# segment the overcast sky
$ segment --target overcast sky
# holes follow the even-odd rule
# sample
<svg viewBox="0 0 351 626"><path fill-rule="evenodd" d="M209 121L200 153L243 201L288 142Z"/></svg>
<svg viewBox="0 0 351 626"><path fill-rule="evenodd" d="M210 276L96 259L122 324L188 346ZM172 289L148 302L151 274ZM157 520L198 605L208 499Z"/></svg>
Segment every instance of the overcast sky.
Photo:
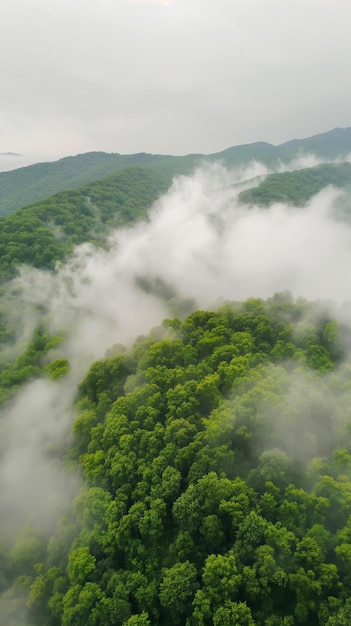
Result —
<svg viewBox="0 0 351 626"><path fill-rule="evenodd" d="M182 154L190 152L214 152L233 145L261 140L277 144L291 138L308 136L339 126L351 126L350 32L351 8L350 0L172 0L0 0L0 152L12 151L27 154L50 154L59 156L94 150L125 153L146 152Z"/></svg>

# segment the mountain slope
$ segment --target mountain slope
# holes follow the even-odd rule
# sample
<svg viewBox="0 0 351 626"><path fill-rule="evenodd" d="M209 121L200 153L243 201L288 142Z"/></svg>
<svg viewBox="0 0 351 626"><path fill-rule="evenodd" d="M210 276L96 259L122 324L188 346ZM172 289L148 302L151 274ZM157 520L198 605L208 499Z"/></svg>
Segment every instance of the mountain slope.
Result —
<svg viewBox="0 0 351 626"><path fill-rule="evenodd" d="M204 161L222 161L226 166L244 165L253 160L258 160L270 165L281 161L286 162L302 154L313 153L325 160L346 157L351 151L351 128L339 129L304 139L297 139L275 146L264 142L260 142L232 147L220 152L207 155L189 155L181 157L141 153L132 155L109 154L102 152L95 152L64 158L52 163L40 163L8 172L0 172L0 215L5 215L23 206L61 191L85 184L112 174L127 166L149 165L154 169L160 168L174 174L181 173L188 173L197 165Z"/></svg>
<svg viewBox="0 0 351 626"><path fill-rule="evenodd" d="M10 215L0 218L0 281L8 279L16 274L18 266L24 263L37 267L52 269L57 261L66 257L72 250L75 245L90 241L101 243L112 229L121 227L146 216L149 208L170 186L174 173L187 173L194 165L194 160L190 158L181 160L177 164L167 161L143 166L132 166L119 171L115 174L74 189L67 190L18 210ZM285 202L297 206L303 206L315 194L328 185L339 187L345 187L351 183L351 164L346 163L324 164L316 167L270 175L255 187L243 191L239 196L241 202L263 206L269 206L276 202Z"/></svg>
<svg viewBox="0 0 351 626"><path fill-rule="evenodd" d="M157 162L161 159L165 161L174 157L161 157L157 155L138 154L125 156L117 154L109 154L101 152L94 152L71 157L67 157L55 162L40 163L8 172L0 172L0 215L5 215L21 207L59 192L89 183L115 173L119 170L131 165L138 166Z"/></svg>
<svg viewBox="0 0 351 626"><path fill-rule="evenodd" d="M322 158L333 159L340 157L345 157L350 154L351 138L351 127L346 128L336 128L327 132L319 134L300 140L291 140L277 147L277 151L281 158L288 158L292 151L297 149L305 153L312 153Z"/></svg>
<svg viewBox="0 0 351 626"><path fill-rule="evenodd" d="M220 158L229 166L252 160L258 160L268 165L273 165L278 162L286 163L296 157L308 154L313 154L322 159L327 161L339 158L343 159L351 153L351 128L337 128L330 131L307 138L301 139L295 139L276 146L265 142L261 142L233 147L215 155L211 155L211 158L216 157Z"/></svg>
<svg viewBox="0 0 351 626"><path fill-rule="evenodd" d="M172 179L172 175L159 169L156 173L149 169L140 167L129 167L112 176L72 190L62 192L50 198L40 201L0 219L0 281L15 276L18 266L24 263L37 267L52 269L57 261L63 259L78 244L88 241L100 242L113 227L121 227L146 215L149 207L168 187Z"/></svg>
<svg viewBox="0 0 351 626"><path fill-rule="evenodd" d="M312 168L307 168L300 170L269 175L255 187L242 192L238 197L242 202L264 206L269 206L277 202L286 202L298 206L302 206L308 202L312 196L328 185L332 185L336 187L344 187L351 184L351 163L341 163L339 164L325 164Z"/></svg>

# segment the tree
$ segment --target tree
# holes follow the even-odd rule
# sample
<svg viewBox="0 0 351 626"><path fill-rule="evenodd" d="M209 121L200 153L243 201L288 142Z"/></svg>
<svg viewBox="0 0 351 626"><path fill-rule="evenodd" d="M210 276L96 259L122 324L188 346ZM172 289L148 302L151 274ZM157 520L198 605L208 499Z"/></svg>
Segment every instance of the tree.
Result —
<svg viewBox="0 0 351 626"><path fill-rule="evenodd" d="M326 623L326 626L349 626L351 622L351 602L348 598L343 606L333 615L331 615Z"/></svg>
<svg viewBox="0 0 351 626"><path fill-rule="evenodd" d="M238 572L235 556L232 552L225 555L218 555L212 554L207 557L203 571L201 588L196 592L193 604L194 607L193 616L194 623L200 626L208 623L218 608L228 603L236 598L241 580L241 576Z"/></svg>
<svg viewBox="0 0 351 626"><path fill-rule="evenodd" d="M176 563L173 567L164 569L160 586L160 591L159 595L161 604L163 608L170 612L174 624L182 623L190 612L192 600L198 586L196 567L187 560L183 563Z"/></svg>
<svg viewBox="0 0 351 626"><path fill-rule="evenodd" d="M35 571L34 566L42 561L44 554L44 547L43 543L33 529L28 528L21 533L11 551L9 557L8 566L13 576L16 577L23 575L29 576L34 575Z"/></svg>
<svg viewBox="0 0 351 626"><path fill-rule="evenodd" d="M89 553L89 548L84 546L79 548L78 548L71 552L67 568L67 573L71 584L83 584L91 575L95 571L96 563L96 558Z"/></svg>
<svg viewBox="0 0 351 626"><path fill-rule="evenodd" d="M250 608L245 603L241 602L237 603L233 602L228 602L228 603L216 611L213 618L213 626L255 626L255 623L252 617Z"/></svg>
<svg viewBox="0 0 351 626"><path fill-rule="evenodd" d="M127 621L123 623L123 626L151 626L151 623L147 613L143 612L143 613L136 615L131 616Z"/></svg>

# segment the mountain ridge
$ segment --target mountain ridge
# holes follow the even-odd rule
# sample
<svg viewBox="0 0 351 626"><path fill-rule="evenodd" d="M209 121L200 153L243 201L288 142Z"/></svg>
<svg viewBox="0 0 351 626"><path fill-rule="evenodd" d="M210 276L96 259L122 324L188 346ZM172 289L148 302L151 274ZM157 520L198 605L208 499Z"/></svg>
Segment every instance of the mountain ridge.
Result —
<svg viewBox="0 0 351 626"><path fill-rule="evenodd" d="M294 139L276 146L266 142L257 142L230 147L222 151L209 154L200 154L194 153L182 156L151 154L142 152L126 155L96 151L65 157L53 162L38 163L10 171L0 172L0 215L5 215L19 208L62 191L80 186L113 174L124 167L145 165L168 170L171 175L188 174L197 166L204 162L220 161L227 167L247 164L253 160L260 161L271 166L276 163L287 162L300 155L313 152L318 157L327 160L346 157L351 151L351 127L338 128L303 139Z"/></svg>

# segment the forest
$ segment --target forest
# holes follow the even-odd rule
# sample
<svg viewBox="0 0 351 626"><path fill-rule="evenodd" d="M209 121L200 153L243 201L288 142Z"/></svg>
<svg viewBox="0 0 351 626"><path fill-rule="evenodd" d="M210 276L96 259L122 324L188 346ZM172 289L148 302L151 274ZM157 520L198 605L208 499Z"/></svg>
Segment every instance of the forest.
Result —
<svg viewBox="0 0 351 626"><path fill-rule="evenodd" d="M218 311L198 311L183 319L166 320L147 336L139 338L130 352L121 346L115 354L93 364L79 387L72 439L65 453L65 463L83 475L84 486L66 511L52 537L43 539L28 527L8 552L2 549L1 580L9 595L25 596L30 625L103 626L159 624L273 626L302 624L334 626L348 623L351 614L350 591L351 424L349 410L351 395L351 366L344 362L343 326L331 319L322 307L304 300L294 301L289 293L280 293L267 300L251 299L242 304L226 302ZM53 348L41 332L29 351L40 357L40 349ZM67 373L67 363L56 363L48 373L60 377Z"/></svg>
<svg viewBox="0 0 351 626"><path fill-rule="evenodd" d="M315 167L302 169L291 172L287 172L276 174L271 174L261 181L258 186L249 189L240 193L239 197L242 202L264 206L269 206L278 202L289 203L295 206L303 206L316 194L329 185L339 188L350 186L351 174L351 163L347 163L323 164Z"/></svg>
<svg viewBox="0 0 351 626"><path fill-rule="evenodd" d="M180 222L170 221L168 242L181 256L190 238L190 254L198 260L198 282L215 271L207 248L218 243L234 215L269 215L270 205L281 201L288 210L309 213L308 201L328 185L341 189L339 203L343 210L341 229L348 229L350 163L330 163L279 174L273 171L261 181L219 177L214 169L214 193L200 190L201 179L178 179L161 207L149 214L149 208L170 188L176 161L142 163L149 156L135 155L137 163L72 189L58 188L56 194L9 212L0 221L0 488L8 484L8 445L18 451L12 439L31 439L32 399L39 393L48 394L47 432L60 416L55 406L67 397L68 422L49 435L40 429L38 449L46 464L38 465L38 492L42 488L45 468L58 467L70 487L55 519L41 525L13 511L26 511L27 502L17 503L4 491L0 514L0 619L9 626L345 626L351 624L351 379L349 305L303 297L286 289L265 297L223 298L204 308L169 275L154 275L145 262L153 251L159 261L156 239L139 259L137 243L154 233L146 225L155 223L158 238L168 209ZM101 296L90 274L79 273L77 246L90 244L84 262L95 261L100 253L105 262L96 269L98 282L104 282L109 262L122 284L122 266L130 270L130 283L119 291L113 281L110 295L114 337L123 325L122 310L130 305L127 317L157 309L156 323L145 332L125 333L125 342L112 340L100 359L93 358L94 316L101 303L85 302L78 288L93 282L90 296L97 302ZM193 194L218 240L209 239L203 225L181 211L181 203L192 209ZM304 140L316 148L333 150L334 134ZM191 155L187 161L178 161L177 174L188 174L198 157ZM20 452L16 452L15 478L27 485ZM228 278L237 286L250 279L234 267ZM281 159L297 147L291 142L276 147ZM23 433L10 430L17 408ZM54 286L45 300L35 296L51 282ZM256 145L237 147L251 157ZM226 157L234 163L238 153L232 148ZM98 160L89 156L86 163L98 169ZM272 146L259 146L269 160ZM115 232L124 234L112 244L109 238ZM52 497L59 484L52 481Z"/></svg>
<svg viewBox="0 0 351 626"><path fill-rule="evenodd" d="M9 215L18 209L64 191L69 191L89 184L93 181L103 180L122 171L122 177L127 176L130 168L137 170L145 170L145 175L151 172L156 181L168 175L168 185L174 175L190 172L200 160L195 154L183 157L145 154L121 155L112 153L94 152L70 157L66 157L55 162L40 163L7 172L0 172L0 216Z"/></svg>
<svg viewBox="0 0 351 626"><path fill-rule="evenodd" d="M20 209L0 219L0 282L14 277L22 264L41 268L54 269L56 262L65 259L73 250L74 246L88 241L102 245L113 228L119 228L136 220L147 216L147 211L154 201L169 188L172 177L168 172L157 175L145 168L134 167L125 169L114 175L68 191L63 191L51 197Z"/></svg>

